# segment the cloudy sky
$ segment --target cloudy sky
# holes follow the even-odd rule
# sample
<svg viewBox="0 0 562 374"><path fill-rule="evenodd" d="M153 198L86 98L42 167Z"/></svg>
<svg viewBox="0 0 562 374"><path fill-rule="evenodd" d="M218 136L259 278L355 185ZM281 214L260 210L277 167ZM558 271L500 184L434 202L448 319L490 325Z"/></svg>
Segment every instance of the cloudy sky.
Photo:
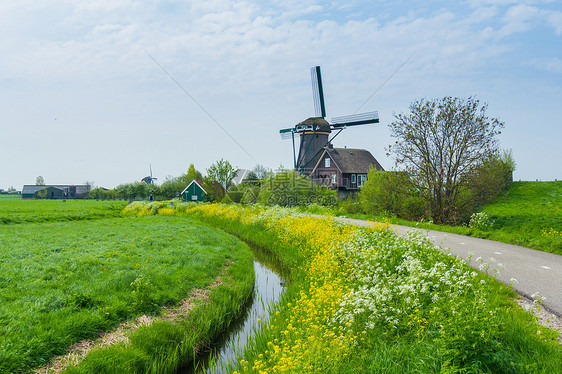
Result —
<svg viewBox="0 0 562 374"><path fill-rule="evenodd" d="M147 176L150 164L159 182L185 172L191 162L202 172L221 157L238 167L252 169L257 163L272 168L292 165L291 141L280 140L279 129L291 127L314 114L309 67L321 65L328 118L362 111L379 110L381 124L346 129L334 142L336 146L369 149L386 169L394 168L393 160L386 156L385 147L393 141L387 129L395 114L407 112L411 102L420 98L474 97L489 104L487 113L507 124L500 138L502 148L513 150L517 165L515 180L553 180L562 178L562 6L560 1L475 0L459 1L382 1L250 0L246 1L202 0L185 1L175 0L3 0L0 4L0 188L33 184L40 174L48 184L76 184L88 181L109 188Z"/></svg>

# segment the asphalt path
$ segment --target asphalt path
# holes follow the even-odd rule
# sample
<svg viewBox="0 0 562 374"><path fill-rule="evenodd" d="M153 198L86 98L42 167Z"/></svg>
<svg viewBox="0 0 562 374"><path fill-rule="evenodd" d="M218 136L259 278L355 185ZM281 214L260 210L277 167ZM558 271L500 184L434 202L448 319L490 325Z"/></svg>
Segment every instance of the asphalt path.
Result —
<svg viewBox="0 0 562 374"><path fill-rule="evenodd" d="M544 307L551 312L562 317L562 256L518 246L455 234L396 225L391 226L400 236L411 230L417 230L428 236L435 245L439 246L453 254L467 260L471 259L470 266L477 269L484 265L489 265L487 273L492 276L496 273L495 277L500 281L511 286L516 292L523 296L534 299L540 298ZM375 222L354 219L342 218L350 223L360 226L372 226Z"/></svg>

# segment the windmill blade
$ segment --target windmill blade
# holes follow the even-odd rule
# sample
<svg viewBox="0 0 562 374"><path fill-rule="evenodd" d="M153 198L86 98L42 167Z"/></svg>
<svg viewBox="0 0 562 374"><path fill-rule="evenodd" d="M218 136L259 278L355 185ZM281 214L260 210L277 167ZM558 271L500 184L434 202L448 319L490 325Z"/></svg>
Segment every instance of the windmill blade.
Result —
<svg viewBox="0 0 562 374"><path fill-rule="evenodd" d="M279 131L282 140L290 139L294 136L295 130L295 128L289 128L287 129L283 129Z"/></svg>
<svg viewBox="0 0 562 374"><path fill-rule="evenodd" d="M368 124L375 123L379 123L379 116L377 111L372 111L374 112L369 112L345 116L337 117L332 118L331 125L332 128L338 128L352 126Z"/></svg>
<svg viewBox="0 0 562 374"><path fill-rule="evenodd" d="M311 75L313 96L315 109L316 117L320 117L324 118L326 115L324 100L323 88L320 69L320 65L315 67L311 68Z"/></svg>
<svg viewBox="0 0 562 374"><path fill-rule="evenodd" d="M283 133L279 135L281 135L281 139L284 140L291 139L295 137L299 138L299 134L297 133L289 132L287 133Z"/></svg>

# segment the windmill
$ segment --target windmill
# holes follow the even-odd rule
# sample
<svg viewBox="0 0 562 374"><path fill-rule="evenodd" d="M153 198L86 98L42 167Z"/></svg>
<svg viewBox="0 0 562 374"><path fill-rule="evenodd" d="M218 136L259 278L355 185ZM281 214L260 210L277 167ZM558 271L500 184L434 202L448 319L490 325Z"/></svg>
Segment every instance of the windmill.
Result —
<svg viewBox="0 0 562 374"><path fill-rule="evenodd" d="M301 122L294 127L280 130L281 139L292 139L293 143L293 148L294 168L300 173L309 175L314 165L314 162L326 146L347 127L376 123L379 123L379 117L376 111L331 118L331 123L325 120L326 114L322 81L321 76L320 66L316 66L311 69L312 89L316 116L307 119ZM295 137L300 139L299 151L297 156L295 148ZM331 136L332 131L336 133Z"/></svg>
<svg viewBox="0 0 562 374"><path fill-rule="evenodd" d="M150 185L150 184L154 184L154 180L155 181L158 179L154 177L153 178L152 173L151 164L149 164L150 171L150 175L145 177L140 181L143 182Z"/></svg>

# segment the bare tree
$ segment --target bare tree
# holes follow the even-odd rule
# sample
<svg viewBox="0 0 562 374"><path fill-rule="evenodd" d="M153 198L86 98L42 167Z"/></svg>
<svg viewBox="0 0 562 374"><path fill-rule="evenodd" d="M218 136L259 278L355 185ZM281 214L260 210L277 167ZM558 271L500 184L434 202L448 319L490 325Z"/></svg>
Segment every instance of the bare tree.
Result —
<svg viewBox="0 0 562 374"><path fill-rule="evenodd" d="M36 179L36 185L45 185L44 178L41 176L37 176Z"/></svg>
<svg viewBox="0 0 562 374"><path fill-rule="evenodd" d="M431 215L436 223L456 223L461 218L463 210L471 203L471 194L467 192L470 176L474 174L481 163L498 152L498 143L497 136L505 125L496 118L488 118L486 114L487 106L472 97L465 99L446 97L440 100L418 100L410 105L410 114L395 114L395 121L390 125L391 135L397 139L395 143L389 147L389 152L394 155L397 164L410 172L418 189L427 200Z"/></svg>

